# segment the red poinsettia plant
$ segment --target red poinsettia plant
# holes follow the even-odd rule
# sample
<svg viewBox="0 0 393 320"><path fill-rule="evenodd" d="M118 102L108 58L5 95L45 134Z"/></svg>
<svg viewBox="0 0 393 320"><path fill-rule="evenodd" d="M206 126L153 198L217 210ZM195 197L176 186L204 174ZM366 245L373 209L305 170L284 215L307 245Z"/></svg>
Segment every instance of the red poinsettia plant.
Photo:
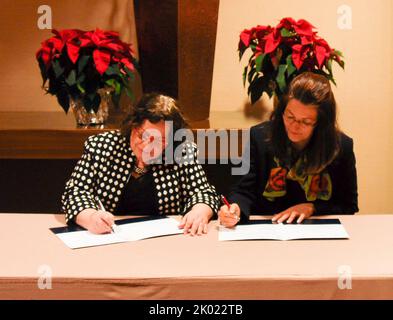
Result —
<svg viewBox="0 0 393 320"><path fill-rule="evenodd" d="M53 36L41 43L41 47L36 54L43 80L43 86L48 93L56 96L64 111L68 112L70 104L70 99L81 99L86 110L93 110L97 112L101 99L97 89L104 88L113 88L113 100L118 106L121 94L124 90L132 98L131 82L134 78L134 74L138 66L131 45L120 40L118 32L98 30L84 31L76 29L67 30L52 30Z"/></svg>
<svg viewBox="0 0 393 320"><path fill-rule="evenodd" d="M343 56L341 52L330 47L328 43L322 38L318 36L314 26L303 18L297 21L288 17L281 20L276 27L266 26L258 26L242 31L240 35L240 39L238 47L240 60L248 47L252 52L247 65L244 70L243 75L243 85L248 81L248 95L250 96L252 104L256 102L261 97L264 91L271 98L274 94L279 98L286 93L287 87L291 80L296 76L306 71L310 71L324 75L331 81L336 84L333 77L332 66L333 61L337 62L344 70L344 65Z"/></svg>

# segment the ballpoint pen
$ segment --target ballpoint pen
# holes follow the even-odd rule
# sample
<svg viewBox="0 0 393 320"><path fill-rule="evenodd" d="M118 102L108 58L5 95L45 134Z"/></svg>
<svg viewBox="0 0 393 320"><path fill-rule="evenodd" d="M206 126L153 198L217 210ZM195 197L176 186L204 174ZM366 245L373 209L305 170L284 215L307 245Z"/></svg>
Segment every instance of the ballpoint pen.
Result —
<svg viewBox="0 0 393 320"><path fill-rule="evenodd" d="M223 202L228 208L230 211L230 204L224 195L221 195L221 198ZM241 219L235 214L237 213L232 213L236 216L237 220Z"/></svg>
<svg viewBox="0 0 393 320"><path fill-rule="evenodd" d="M230 204L227 200L224 195L221 195L221 198L224 204L227 205L228 209L230 209Z"/></svg>
<svg viewBox="0 0 393 320"><path fill-rule="evenodd" d="M97 201L99 206L100 210L105 211L106 211L102 203L99 198L96 198ZM115 232L113 226L114 225L110 226L111 228L112 233L113 233Z"/></svg>

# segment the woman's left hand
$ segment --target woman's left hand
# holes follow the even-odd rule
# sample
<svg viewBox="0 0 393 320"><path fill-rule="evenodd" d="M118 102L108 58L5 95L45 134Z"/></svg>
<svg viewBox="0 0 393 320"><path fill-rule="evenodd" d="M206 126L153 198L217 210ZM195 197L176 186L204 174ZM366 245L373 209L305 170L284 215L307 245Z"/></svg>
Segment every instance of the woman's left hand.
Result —
<svg viewBox="0 0 393 320"><path fill-rule="evenodd" d="M285 221L285 219L287 223L292 223L297 217L297 223L300 223L305 219L309 218L315 212L315 208L313 204L311 203L303 203L291 207L273 216L272 221L275 222L281 223Z"/></svg>
<svg viewBox="0 0 393 320"><path fill-rule="evenodd" d="M213 215L212 209L208 205L201 203L197 203L199 204L194 205L192 209L186 214L185 214L180 223L179 228L184 229L184 234L190 233L193 237L196 233L198 235L202 235L202 233L207 233L208 227L208 223Z"/></svg>

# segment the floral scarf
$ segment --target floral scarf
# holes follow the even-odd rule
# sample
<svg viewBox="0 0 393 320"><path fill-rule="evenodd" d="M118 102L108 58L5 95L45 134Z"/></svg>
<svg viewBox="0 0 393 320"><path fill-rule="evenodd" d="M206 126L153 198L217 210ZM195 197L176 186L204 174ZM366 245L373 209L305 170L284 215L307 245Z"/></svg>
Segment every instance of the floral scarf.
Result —
<svg viewBox="0 0 393 320"><path fill-rule="evenodd" d="M271 169L269 178L265 187L263 194L264 197L271 201L275 201L275 198L285 196L286 192L286 180L289 179L298 182L304 191L307 201L315 201L316 199L329 200L332 193L332 185L330 176L326 171L319 174L311 175L306 175L304 172L304 162L302 158L298 159L294 166L289 169L284 166L281 166L278 159L274 158L277 167Z"/></svg>

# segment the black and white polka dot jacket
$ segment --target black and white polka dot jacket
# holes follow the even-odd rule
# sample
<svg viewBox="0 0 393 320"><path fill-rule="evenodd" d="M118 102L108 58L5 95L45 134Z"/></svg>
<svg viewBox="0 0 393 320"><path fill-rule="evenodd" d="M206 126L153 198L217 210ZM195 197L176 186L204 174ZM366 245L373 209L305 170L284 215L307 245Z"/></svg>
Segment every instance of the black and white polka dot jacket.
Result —
<svg viewBox="0 0 393 320"><path fill-rule="evenodd" d="M84 153L74 169L70 178L67 182L62 197L62 209L66 216L66 223L73 222L78 213L87 208L99 209L99 199L108 212L114 213L120 200L124 188L135 164L135 156L130 148L129 141L116 130L103 133L89 137L84 144ZM155 189L157 194L159 212L164 215L185 214L197 203L204 203L211 207L215 216L218 210L220 201L214 187L208 183L203 169L197 159L197 148L194 143L186 142L183 146L181 157L173 164L153 164L152 166Z"/></svg>

